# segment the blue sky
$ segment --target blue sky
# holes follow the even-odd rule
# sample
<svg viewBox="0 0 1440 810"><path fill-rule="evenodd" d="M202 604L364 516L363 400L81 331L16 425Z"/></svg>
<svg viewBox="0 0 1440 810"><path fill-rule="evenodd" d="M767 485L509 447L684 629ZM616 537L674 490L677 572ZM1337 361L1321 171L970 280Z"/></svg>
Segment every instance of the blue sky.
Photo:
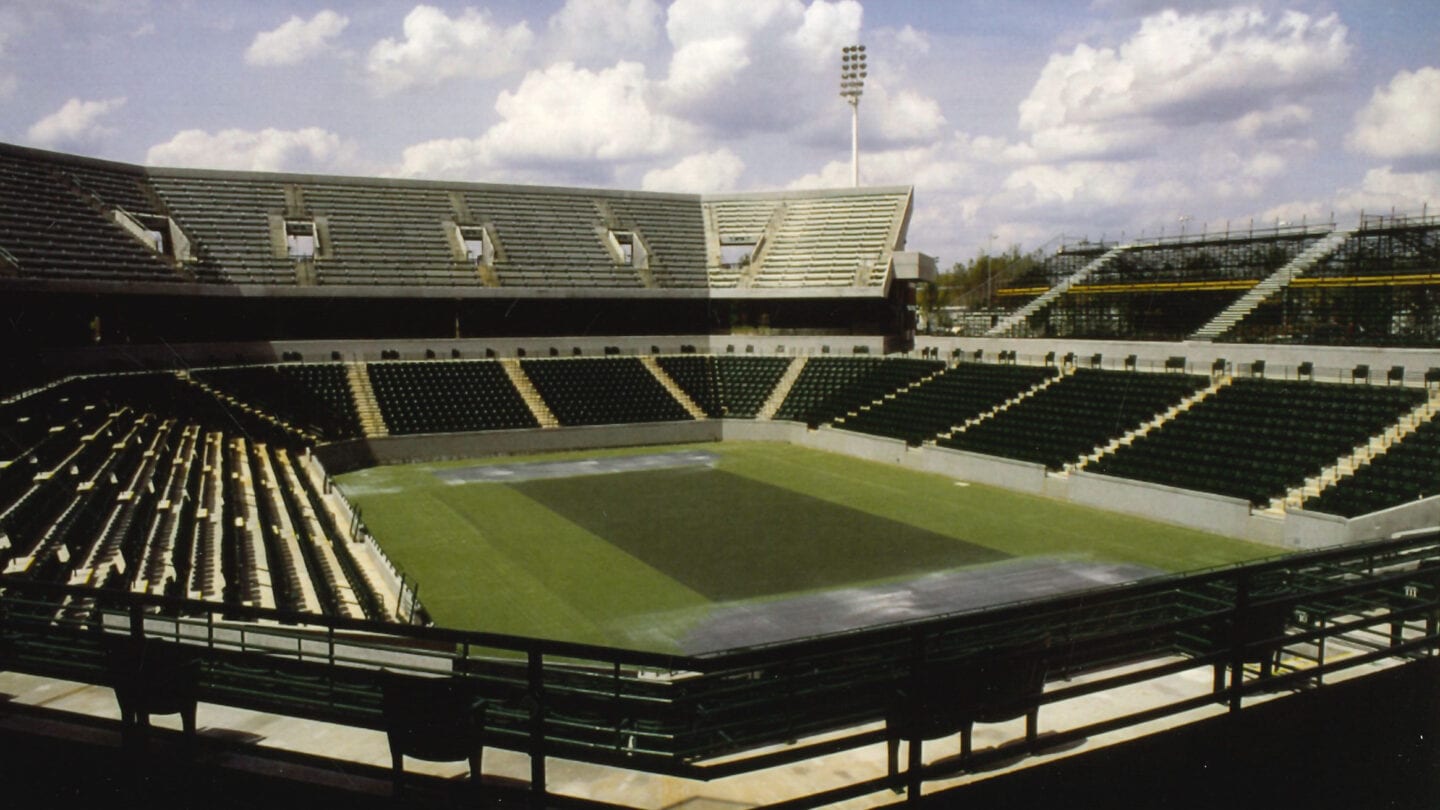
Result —
<svg viewBox="0 0 1440 810"><path fill-rule="evenodd" d="M552 0L537 2L306 2L302 0L0 0L0 140L136 163L163 165L713 192L849 185L849 109L837 93L840 46L866 43L870 73L861 105L862 183L915 185L917 202L908 245L953 263L989 246L1052 247L1060 237L1116 238L1317 217L1353 223L1359 213L1440 207L1440 17L1432 0L1384 3L1341 2L1165 3L1131 0L985 2L813 0Z"/></svg>

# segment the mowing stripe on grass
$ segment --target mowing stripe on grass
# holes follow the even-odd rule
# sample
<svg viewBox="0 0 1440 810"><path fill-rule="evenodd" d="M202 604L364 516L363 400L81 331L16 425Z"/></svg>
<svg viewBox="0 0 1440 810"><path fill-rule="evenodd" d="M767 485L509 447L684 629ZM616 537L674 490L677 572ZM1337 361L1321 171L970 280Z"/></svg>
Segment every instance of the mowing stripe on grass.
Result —
<svg viewBox="0 0 1440 810"><path fill-rule="evenodd" d="M711 600L724 601L838 586L868 580L996 561L1009 555L909 525L718 470L688 468L575 478L534 480L509 486Z"/></svg>

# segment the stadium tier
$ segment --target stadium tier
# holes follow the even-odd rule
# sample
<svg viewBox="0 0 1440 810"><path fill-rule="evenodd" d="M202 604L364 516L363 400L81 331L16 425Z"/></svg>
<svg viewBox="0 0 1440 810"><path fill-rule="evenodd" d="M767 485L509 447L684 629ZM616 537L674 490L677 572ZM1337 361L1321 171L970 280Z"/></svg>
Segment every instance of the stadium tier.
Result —
<svg viewBox="0 0 1440 810"><path fill-rule="evenodd" d="M1418 217L1066 246L1020 278L1000 279L993 306L968 312L960 334L916 334L917 289L936 280L934 260L905 248L914 199L909 187L708 195L141 167L0 144L0 625L0 670L116 688L127 727L144 708L147 677L188 702L390 733L398 787L406 753L473 759L472 776L503 801L546 803L546 759L710 784L870 751L876 761L771 801L809 807L923 787L1173 716L1218 715L1440 651L1440 539L1433 533L1440 496L1440 218ZM474 625L434 627L415 580L386 551L398 560L491 597ZM478 752L487 746L529 755L495 779ZM959 754L926 764L925 741L958 734ZM449 745L429 748L406 731L445 727ZM430 607L461 611L451 589Z"/></svg>

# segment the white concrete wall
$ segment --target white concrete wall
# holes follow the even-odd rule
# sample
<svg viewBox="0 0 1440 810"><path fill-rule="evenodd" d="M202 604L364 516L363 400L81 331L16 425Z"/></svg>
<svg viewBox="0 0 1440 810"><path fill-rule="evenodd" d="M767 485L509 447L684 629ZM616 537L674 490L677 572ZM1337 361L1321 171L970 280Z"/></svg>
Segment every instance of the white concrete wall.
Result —
<svg viewBox="0 0 1440 810"><path fill-rule="evenodd" d="M975 454L971 452L935 446L928 446L914 449L911 454L912 462L909 466L925 471L948 476L959 480L989 485L1032 494L1044 494L1046 473L1043 465Z"/></svg>
<svg viewBox="0 0 1440 810"><path fill-rule="evenodd" d="M957 347L968 357L976 350L982 351L985 359L992 360L1002 351L1015 351L1020 362L1041 363L1046 354L1053 351L1057 359L1072 351L1082 367L1087 367L1092 354L1102 354L1102 368L1123 369L1126 356L1135 354L1140 370L1164 370L1166 360L1173 356L1185 356L1189 373L1208 374L1216 359L1225 359L1236 375L1247 375L1254 360L1266 361L1266 378L1296 378L1295 368L1302 362L1313 362L1315 369L1314 380L1324 382L1351 381L1352 370L1359 365L1369 365L1371 382L1384 384L1390 366L1404 366L1407 384L1421 384L1426 369L1440 366L1440 349L1422 349L1239 344L1182 341L1176 342L1078 340L1059 338L1016 339L1010 338L916 336L916 350L933 347L946 360Z"/></svg>
<svg viewBox="0 0 1440 810"><path fill-rule="evenodd" d="M1071 473L1070 500L1076 503L1240 538L1250 538L1252 533L1250 504L1243 499L1193 491L1152 483L1082 472Z"/></svg>

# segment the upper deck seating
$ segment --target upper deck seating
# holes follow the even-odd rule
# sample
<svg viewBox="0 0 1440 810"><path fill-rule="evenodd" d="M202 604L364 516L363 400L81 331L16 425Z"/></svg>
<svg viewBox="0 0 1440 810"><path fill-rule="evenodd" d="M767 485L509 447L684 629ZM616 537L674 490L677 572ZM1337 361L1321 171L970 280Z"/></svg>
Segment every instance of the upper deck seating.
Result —
<svg viewBox="0 0 1440 810"><path fill-rule="evenodd" d="M110 218L109 209L119 203L98 196L102 190L122 196L133 205L142 176L93 169L83 170L68 164L0 150L0 247L13 258L13 272L24 278L119 281L176 281L185 278L157 252L143 244ZM4 275L9 261L0 261L0 275Z"/></svg>
<svg viewBox="0 0 1440 810"><path fill-rule="evenodd" d="M263 180L245 177L221 178L151 173L152 184L184 231L192 237L195 247L194 271L200 280L245 284L292 285L296 283L295 261L287 256L277 256L270 231L270 214L285 211L286 203L283 184L277 180Z"/></svg>

